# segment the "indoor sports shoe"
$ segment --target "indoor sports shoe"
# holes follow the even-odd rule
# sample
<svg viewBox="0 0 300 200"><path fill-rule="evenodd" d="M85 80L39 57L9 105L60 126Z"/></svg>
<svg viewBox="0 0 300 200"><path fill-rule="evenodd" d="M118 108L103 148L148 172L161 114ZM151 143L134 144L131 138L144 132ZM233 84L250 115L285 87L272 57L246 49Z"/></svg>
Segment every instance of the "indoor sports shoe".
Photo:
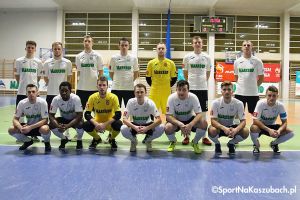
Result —
<svg viewBox="0 0 300 200"><path fill-rule="evenodd" d="M117 147L117 143L115 139L111 139L111 150L116 151L117 151L118 145Z"/></svg>
<svg viewBox="0 0 300 200"><path fill-rule="evenodd" d="M134 140L131 141L130 150L130 152L136 152L136 147L138 142L137 141L136 137L135 136Z"/></svg>
<svg viewBox="0 0 300 200"><path fill-rule="evenodd" d="M280 154L280 150L279 149L278 144L273 144L273 141L272 143L271 141L270 146L273 150L274 153L279 154Z"/></svg>
<svg viewBox="0 0 300 200"><path fill-rule="evenodd" d="M227 147L229 148L229 153L230 155L234 155L235 153L235 144L227 143Z"/></svg>
<svg viewBox="0 0 300 200"><path fill-rule="evenodd" d="M50 142L44 142L45 146L45 152L50 152L51 151L51 147Z"/></svg>
<svg viewBox="0 0 300 200"><path fill-rule="evenodd" d="M148 152L152 152L153 151L152 146L152 141L147 141L146 144L146 151Z"/></svg>
<svg viewBox="0 0 300 200"><path fill-rule="evenodd" d="M83 149L82 140L77 140L76 150L82 150Z"/></svg>
<svg viewBox="0 0 300 200"><path fill-rule="evenodd" d="M33 140L31 140L27 142L24 142L22 146L19 147L19 151L20 150L23 151L21 150L26 150L27 148L33 144Z"/></svg>
<svg viewBox="0 0 300 200"><path fill-rule="evenodd" d="M59 150L61 150L65 149L65 144L69 142L68 138L64 138L66 139L61 139L61 143L59 147Z"/></svg>
<svg viewBox="0 0 300 200"><path fill-rule="evenodd" d="M182 143L182 145L188 145L190 142L189 137L186 136L183 140Z"/></svg>
<svg viewBox="0 0 300 200"><path fill-rule="evenodd" d="M174 152L175 146L176 146L176 142L175 141L171 141L167 150L169 152Z"/></svg>
<svg viewBox="0 0 300 200"><path fill-rule="evenodd" d="M258 147L255 145L253 145L253 154L259 154L260 152L259 147Z"/></svg>
<svg viewBox="0 0 300 200"><path fill-rule="evenodd" d="M92 138L94 139L92 140L90 146L89 144L89 149L96 149L97 146L100 142L101 144L101 139L95 140L97 139Z"/></svg>
<svg viewBox="0 0 300 200"><path fill-rule="evenodd" d="M210 140L208 138L204 137L202 139L202 144L209 146L213 145L212 144Z"/></svg>
<svg viewBox="0 0 300 200"><path fill-rule="evenodd" d="M215 153L219 155L222 154L221 145L219 144L215 144Z"/></svg>
<svg viewBox="0 0 300 200"><path fill-rule="evenodd" d="M193 147L195 155L196 154L200 154L202 152L200 148L199 147L198 143L194 143L192 140L191 145Z"/></svg>

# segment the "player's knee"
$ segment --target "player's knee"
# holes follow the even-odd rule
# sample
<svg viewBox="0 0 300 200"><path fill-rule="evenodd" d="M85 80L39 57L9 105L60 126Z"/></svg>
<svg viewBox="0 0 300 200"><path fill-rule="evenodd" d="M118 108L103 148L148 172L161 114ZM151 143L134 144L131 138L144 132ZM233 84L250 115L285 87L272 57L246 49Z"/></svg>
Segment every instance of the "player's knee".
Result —
<svg viewBox="0 0 300 200"><path fill-rule="evenodd" d="M165 128L164 124L159 124L161 125L157 126L155 130L160 133L163 134L163 133L165 129Z"/></svg>
<svg viewBox="0 0 300 200"><path fill-rule="evenodd" d="M48 125L44 125L40 127L39 130L40 134L46 134L50 133L50 129Z"/></svg>
<svg viewBox="0 0 300 200"><path fill-rule="evenodd" d="M84 131L88 132L92 132L94 130L94 126L91 122L87 121L86 120L83 124L82 129L83 127Z"/></svg>
<svg viewBox="0 0 300 200"><path fill-rule="evenodd" d="M249 129L245 127L244 127L241 132L241 136L245 139L249 136Z"/></svg>
<svg viewBox="0 0 300 200"><path fill-rule="evenodd" d="M259 133L261 131L258 126L254 125L251 125L250 130L252 133Z"/></svg>
<svg viewBox="0 0 300 200"><path fill-rule="evenodd" d="M167 135L170 134L174 133L173 132L173 125L171 123L167 123L165 126L165 130L164 130Z"/></svg>
<svg viewBox="0 0 300 200"><path fill-rule="evenodd" d="M77 129L82 129L83 127L83 123L84 123L82 119L76 126Z"/></svg>
<svg viewBox="0 0 300 200"><path fill-rule="evenodd" d="M120 129L121 133L124 134L122 133L126 133L131 129L126 125L122 125Z"/></svg>
<svg viewBox="0 0 300 200"><path fill-rule="evenodd" d="M123 124L122 121L118 120L114 121L111 125L112 129L116 131L120 131L121 128Z"/></svg>
<svg viewBox="0 0 300 200"><path fill-rule="evenodd" d="M209 137L213 137L213 138L217 136L218 132L217 134L217 129L215 127L211 126L208 128L208 133Z"/></svg>
<svg viewBox="0 0 300 200"><path fill-rule="evenodd" d="M8 133L11 135L15 134L16 131L14 127L10 127L8 130Z"/></svg>
<svg viewBox="0 0 300 200"><path fill-rule="evenodd" d="M206 130L208 126L208 124L206 120L202 120L200 126L201 129Z"/></svg>

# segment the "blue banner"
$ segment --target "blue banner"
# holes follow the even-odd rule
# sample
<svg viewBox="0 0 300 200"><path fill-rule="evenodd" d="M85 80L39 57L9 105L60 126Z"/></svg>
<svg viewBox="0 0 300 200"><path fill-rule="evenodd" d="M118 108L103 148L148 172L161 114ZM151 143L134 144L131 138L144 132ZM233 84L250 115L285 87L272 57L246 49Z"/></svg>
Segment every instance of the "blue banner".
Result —
<svg viewBox="0 0 300 200"><path fill-rule="evenodd" d="M171 42L170 27L170 17L171 19L170 4L169 6L167 20L167 24L166 39L166 58L172 59L171 58Z"/></svg>

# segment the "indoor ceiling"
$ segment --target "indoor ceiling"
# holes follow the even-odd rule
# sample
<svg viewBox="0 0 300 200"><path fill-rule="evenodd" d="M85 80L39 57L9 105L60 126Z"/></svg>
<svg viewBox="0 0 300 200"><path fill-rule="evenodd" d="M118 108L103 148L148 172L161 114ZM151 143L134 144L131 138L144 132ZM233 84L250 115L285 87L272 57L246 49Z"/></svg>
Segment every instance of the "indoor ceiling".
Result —
<svg viewBox="0 0 300 200"><path fill-rule="evenodd" d="M40 9L62 9L65 11L88 12L129 12L135 9L143 13L158 13L167 12L169 5L169 0L87 0L14 0L0 0L0 10L19 9L25 10ZM281 15L285 12L289 12L291 16L300 16L300 0L171 0L171 9L172 13L190 13L209 14L209 11L215 11L216 14L241 15Z"/></svg>

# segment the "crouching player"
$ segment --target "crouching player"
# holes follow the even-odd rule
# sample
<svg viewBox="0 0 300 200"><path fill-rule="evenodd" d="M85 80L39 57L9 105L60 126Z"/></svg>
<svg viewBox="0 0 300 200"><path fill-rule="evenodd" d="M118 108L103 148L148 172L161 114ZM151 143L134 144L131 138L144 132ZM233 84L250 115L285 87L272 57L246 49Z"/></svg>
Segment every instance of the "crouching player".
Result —
<svg viewBox="0 0 300 200"><path fill-rule="evenodd" d="M212 106L210 114L211 114L211 125L208 130L208 134L210 139L215 143L215 154L222 154L220 142L219 142L218 138L223 136L227 137L232 138L227 144L229 151L231 155L235 154L235 144L244 140L249 136L249 130L245 127L246 123L244 110L243 103L239 100L233 97L233 85L230 81L226 81L221 84L222 97L217 99L212 102ZM240 123L234 125L233 122L236 116L240 121Z"/></svg>
<svg viewBox="0 0 300 200"><path fill-rule="evenodd" d="M176 93L171 94L168 99L166 118L167 122L165 126L165 132L170 142L170 144L168 148L168 152L173 152L175 148L176 142L177 140L174 133L180 130L185 137L190 135L191 132L196 132L195 136L191 143L192 147L194 148L194 152L197 154L201 153L201 149L199 147L198 142L205 134L207 127L207 123L203 118L202 120L200 102L195 94L189 92L189 84L186 80L181 80L177 82Z"/></svg>
<svg viewBox="0 0 300 200"><path fill-rule="evenodd" d="M48 109L47 102L43 99L38 96L38 89L36 85L32 84L28 84L26 87L27 98L20 101L17 106L16 112L13 119L13 126L8 129L9 134L14 137L18 140L24 142L22 146L18 150L26 150L29 146L33 144L33 140L27 136L42 136L44 140L45 148L45 152L51 151L50 138L50 130L48 124L47 126L48 120ZM21 116L25 116L27 120L26 124L19 121Z"/></svg>
<svg viewBox="0 0 300 200"><path fill-rule="evenodd" d="M278 89L274 86L269 86L266 92L266 98L262 99L258 102L253 115L253 123L250 128L251 134L251 138L254 145L253 153L256 154L260 153L260 146L258 138L262 135L266 135L271 137L276 139L270 143L270 147L272 148L274 153L280 153L279 149L278 144L282 143L292 138L294 134L291 130L287 128L287 114L283 104L277 101L278 97ZM282 123L280 124L275 124L275 122L279 115Z"/></svg>
<svg viewBox="0 0 300 200"><path fill-rule="evenodd" d="M124 112L123 122L124 124L121 128L121 132L123 136L131 141L130 151L135 153L138 140L137 142L136 134L146 134L150 136L145 140L147 152L152 152L152 141L162 135L164 131L164 125L161 124L162 121L160 117L160 113L158 111L154 102L150 98L145 97L146 93L146 86L142 84L137 84L134 89L135 98L131 98L128 102L126 108ZM154 121L151 120L152 115L154 117ZM129 117L132 117L133 121L130 121Z"/></svg>
<svg viewBox="0 0 300 200"><path fill-rule="evenodd" d="M61 138L61 143L59 147L60 151L61 150L65 149L65 144L69 141L67 137L63 133L67 130L72 127L72 128L76 129L77 135L77 141L76 150L80 150L83 148L82 143L82 138L84 131L82 127L83 125L83 110L80 98L75 94L71 93L71 84L68 82L62 82L59 86L59 91L60 95L55 96L51 104L49 114L50 123L49 125L51 130L57 137ZM54 117L58 109L60 110L61 117Z"/></svg>
<svg viewBox="0 0 300 200"><path fill-rule="evenodd" d="M88 149L95 149L101 141L101 139L97 132L104 133L106 130L111 132L111 150L116 151L118 146L115 139L119 133L122 125L121 119L121 113L118 98L114 93L107 92L108 88L108 81L105 76L101 76L97 81L97 85L98 91L90 96L86 105L85 118L87 120L83 125L83 129L89 134L93 137L93 139ZM94 117L93 117L91 112L94 112Z"/></svg>

